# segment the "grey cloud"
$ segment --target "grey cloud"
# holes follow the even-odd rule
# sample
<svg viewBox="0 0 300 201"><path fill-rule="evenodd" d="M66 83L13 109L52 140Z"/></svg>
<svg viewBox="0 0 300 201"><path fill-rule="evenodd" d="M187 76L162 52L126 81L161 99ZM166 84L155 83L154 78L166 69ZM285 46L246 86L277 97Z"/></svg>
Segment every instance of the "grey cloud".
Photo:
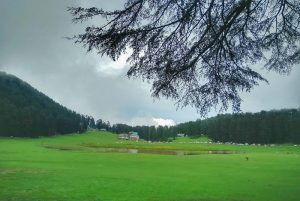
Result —
<svg viewBox="0 0 300 201"><path fill-rule="evenodd" d="M242 93L241 97L245 100L242 105L242 110L253 112L263 110L268 110L284 108L296 108L300 107L300 66L297 64L289 75L281 75L275 72L262 72L262 75L268 80L269 84L265 83L262 83L258 86L253 89L251 93Z"/></svg>
<svg viewBox="0 0 300 201"><path fill-rule="evenodd" d="M62 38L80 33L84 30L84 24L72 24L70 15L66 11L67 6L98 6L110 10L122 7L122 1L118 0L78 1L57 0L51 1L29 0L25 1L1 0L0 5L1 10L0 15L0 69L15 75L26 81L58 102L78 112L113 122L121 122L133 124L146 121L153 122L153 118L173 119L177 123L196 119L200 117L193 108L188 107L177 111L173 101L163 99L153 101L150 95L150 86L140 80L126 79L126 67L107 70L107 66L122 65L121 63L113 63L109 58L97 56L93 53L87 55L85 49L78 45L74 45L72 41ZM290 76L284 77L271 73L267 75L271 85L264 84L255 88L251 94L242 94L244 101L242 105L243 110L252 112L261 110L288 107L298 107L300 102L299 94L299 78L300 72L298 64ZM217 112L212 112L208 115L213 115ZM93 23L99 23L96 19Z"/></svg>

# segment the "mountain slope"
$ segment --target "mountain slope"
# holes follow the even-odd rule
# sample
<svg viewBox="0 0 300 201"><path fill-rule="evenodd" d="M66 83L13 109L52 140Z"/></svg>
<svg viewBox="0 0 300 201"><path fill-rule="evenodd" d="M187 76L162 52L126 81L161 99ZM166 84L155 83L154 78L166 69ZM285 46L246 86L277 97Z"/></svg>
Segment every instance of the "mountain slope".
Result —
<svg viewBox="0 0 300 201"><path fill-rule="evenodd" d="M57 103L47 96L38 91L28 84L15 76L0 72L0 136L12 136L27 137L48 136L56 134L63 134L75 132L82 132L86 130L88 122L88 118L66 108Z"/></svg>

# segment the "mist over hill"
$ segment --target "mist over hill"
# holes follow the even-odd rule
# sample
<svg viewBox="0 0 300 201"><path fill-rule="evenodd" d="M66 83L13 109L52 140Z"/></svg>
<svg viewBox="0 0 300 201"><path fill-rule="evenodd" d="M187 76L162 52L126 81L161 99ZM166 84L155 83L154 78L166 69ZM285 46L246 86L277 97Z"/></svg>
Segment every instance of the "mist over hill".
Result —
<svg viewBox="0 0 300 201"><path fill-rule="evenodd" d="M56 134L64 134L76 132L84 132L87 128L90 117L84 116L72 111L61 105L42 93L35 89L27 83L14 76L0 71L0 136L36 137L39 136L48 136Z"/></svg>

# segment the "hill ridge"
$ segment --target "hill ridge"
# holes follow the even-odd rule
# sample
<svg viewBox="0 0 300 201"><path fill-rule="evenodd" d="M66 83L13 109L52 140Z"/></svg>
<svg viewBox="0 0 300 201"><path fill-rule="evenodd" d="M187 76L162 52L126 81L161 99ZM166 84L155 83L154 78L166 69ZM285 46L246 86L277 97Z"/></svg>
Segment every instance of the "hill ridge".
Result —
<svg viewBox="0 0 300 201"><path fill-rule="evenodd" d="M36 137L39 136L50 136L58 133L63 134L77 132L82 132L86 130L90 117L81 115L63 106L36 89L26 82L15 76L2 71L0 71L0 136Z"/></svg>

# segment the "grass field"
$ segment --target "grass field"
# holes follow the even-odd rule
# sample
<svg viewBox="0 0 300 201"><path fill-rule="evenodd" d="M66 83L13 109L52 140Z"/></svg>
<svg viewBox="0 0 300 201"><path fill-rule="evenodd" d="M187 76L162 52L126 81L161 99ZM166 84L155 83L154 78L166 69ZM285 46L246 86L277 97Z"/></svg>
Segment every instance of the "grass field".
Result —
<svg viewBox="0 0 300 201"><path fill-rule="evenodd" d="M227 201L300 201L300 147L286 145L278 146L254 146L226 145L195 143L203 141L203 139L178 139L171 143L154 143L119 141L114 134L95 132L91 132L81 135L77 134L65 136L57 136L48 138L30 139L0 138L0 201L7 201L78 201L126 201ZM160 151L173 150L201 152L201 155L167 155L143 153L139 154L104 152L100 151L104 148L126 148L142 150L153 150ZM216 150L231 151L235 154L205 154L200 151L210 151Z"/></svg>

